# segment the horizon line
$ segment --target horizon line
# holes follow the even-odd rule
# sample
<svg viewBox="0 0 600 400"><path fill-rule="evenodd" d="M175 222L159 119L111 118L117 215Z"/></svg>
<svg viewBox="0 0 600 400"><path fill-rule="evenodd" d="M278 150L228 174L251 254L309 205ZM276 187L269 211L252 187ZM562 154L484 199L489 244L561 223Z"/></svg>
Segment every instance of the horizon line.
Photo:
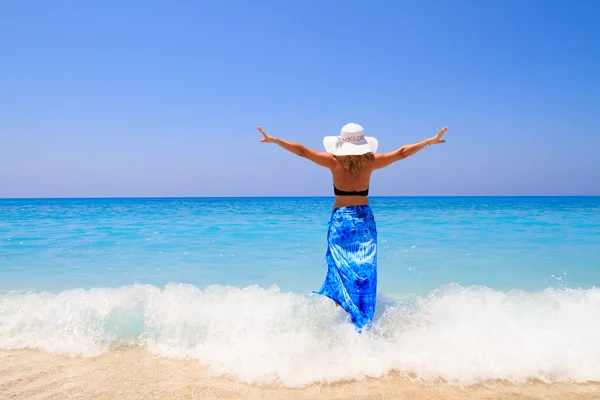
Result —
<svg viewBox="0 0 600 400"><path fill-rule="evenodd" d="M0 197L0 200L70 200L121 199L214 199L299 199L303 198L310 199L334 199L334 196L318 195L312 196L300 195L290 196L108 196L54 197ZM491 197L500 198L527 198L562 197L569 198L600 197L600 193L590 195L386 195L368 196L372 199L383 198L463 198L467 197L476 198L487 198Z"/></svg>

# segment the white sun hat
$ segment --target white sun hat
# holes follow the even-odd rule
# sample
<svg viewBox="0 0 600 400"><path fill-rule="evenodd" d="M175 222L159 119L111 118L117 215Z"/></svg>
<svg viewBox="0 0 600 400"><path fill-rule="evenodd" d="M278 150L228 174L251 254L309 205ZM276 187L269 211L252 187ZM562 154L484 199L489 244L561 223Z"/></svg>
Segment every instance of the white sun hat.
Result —
<svg viewBox="0 0 600 400"><path fill-rule="evenodd" d="M323 140L323 144L327 152L337 156L356 155L361 155L371 152L376 153L378 146L378 141L373 137L365 137L363 127L354 123L349 123L343 127L339 136L326 136Z"/></svg>

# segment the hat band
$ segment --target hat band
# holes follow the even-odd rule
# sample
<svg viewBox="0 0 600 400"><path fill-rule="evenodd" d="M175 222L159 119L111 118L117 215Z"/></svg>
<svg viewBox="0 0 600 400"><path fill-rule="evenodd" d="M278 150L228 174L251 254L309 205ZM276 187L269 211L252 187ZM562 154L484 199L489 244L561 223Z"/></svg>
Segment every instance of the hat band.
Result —
<svg viewBox="0 0 600 400"><path fill-rule="evenodd" d="M349 143L356 142L361 142L365 140L364 135L359 135L361 136L350 136L346 137L338 136L338 141L341 142L351 142Z"/></svg>
<svg viewBox="0 0 600 400"><path fill-rule="evenodd" d="M344 143L350 143L361 142L365 141L364 135L360 135L362 136L350 136L346 137L338 136L337 138L336 147L337 149L341 148Z"/></svg>

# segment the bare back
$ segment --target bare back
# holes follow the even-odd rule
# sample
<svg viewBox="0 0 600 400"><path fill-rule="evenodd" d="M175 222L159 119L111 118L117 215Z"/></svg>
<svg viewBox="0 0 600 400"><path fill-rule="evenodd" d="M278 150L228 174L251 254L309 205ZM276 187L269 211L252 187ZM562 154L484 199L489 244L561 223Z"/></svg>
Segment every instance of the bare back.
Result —
<svg viewBox="0 0 600 400"><path fill-rule="evenodd" d="M339 160L336 160L333 167L329 169L332 171L333 182L334 186L341 190L350 192L357 191L362 191L369 188L371 175L373 171L373 167L371 165L361 168L361 170L354 174L347 170ZM336 196L333 209L341 207L368 204L368 196Z"/></svg>

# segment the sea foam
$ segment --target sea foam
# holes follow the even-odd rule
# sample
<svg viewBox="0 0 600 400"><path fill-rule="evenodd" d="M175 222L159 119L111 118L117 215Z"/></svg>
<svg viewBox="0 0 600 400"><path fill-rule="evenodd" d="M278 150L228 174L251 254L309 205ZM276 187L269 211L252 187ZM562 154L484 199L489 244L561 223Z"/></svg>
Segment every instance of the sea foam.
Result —
<svg viewBox="0 0 600 400"><path fill-rule="evenodd" d="M213 371L249 383L278 383L297 388L311 383L384 376L392 370L426 379L442 378L454 384L468 385L490 379L503 379L518 383L532 377L546 382L571 381L575 382L600 381L600 289L549 289L534 293L515 291L504 293L483 287L444 286L424 296L396 298L380 294L375 321L372 327L361 334L357 333L344 312L323 296L282 293L278 288L211 286L202 290L191 285L170 284L163 288L147 285L106 288L68 290L58 293L0 293L0 349L36 348L57 354L95 356L127 343L142 345L154 354L176 358L195 358Z"/></svg>

